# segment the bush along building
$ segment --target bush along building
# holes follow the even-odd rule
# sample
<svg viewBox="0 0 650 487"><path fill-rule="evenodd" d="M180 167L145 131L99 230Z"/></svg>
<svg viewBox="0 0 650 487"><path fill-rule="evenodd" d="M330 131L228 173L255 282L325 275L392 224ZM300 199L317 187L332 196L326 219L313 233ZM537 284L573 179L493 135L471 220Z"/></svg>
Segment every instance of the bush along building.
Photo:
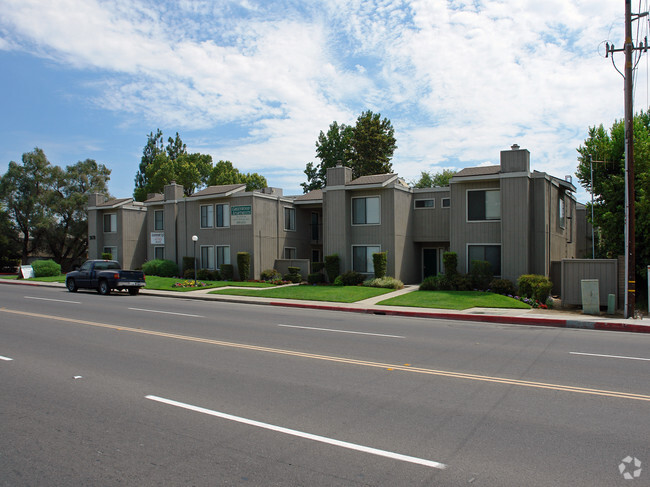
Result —
<svg viewBox="0 0 650 487"><path fill-rule="evenodd" d="M301 267L303 277L310 272L310 263L323 261L325 256L338 254L341 273L352 270L369 275L374 274L372 253L387 252L387 274L408 283L418 283L428 276L442 272L442 253L449 250L458 254L458 272L469 272L472 261L489 261L495 276L515 280L522 274L549 275L551 262L574 257L586 244L577 241L577 229L583 226L576 218L584 218L584 212L578 212L572 183L537 171L530 172L530 152L515 146L502 152L499 165L463 169L452 178L448 187L412 189L396 174L384 174L352 178L352 170L344 165L328 169L325 188L299 196L285 196L275 187L247 193L244 185L212 186L185 198L182 186L173 183L165 187L164 194L151 195L143 204L127 199L104 200L100 195L92 195L89 201L89 257L98 258L108 251L126 267L139 268L146 260L165 259L175 261L180 269L184 257L196 257L201 269L220 269L223 264L234 265L237 278L237 252L250 253L250 278L259 278L261 271L274 268L285 272L288 265Z"/></svg>

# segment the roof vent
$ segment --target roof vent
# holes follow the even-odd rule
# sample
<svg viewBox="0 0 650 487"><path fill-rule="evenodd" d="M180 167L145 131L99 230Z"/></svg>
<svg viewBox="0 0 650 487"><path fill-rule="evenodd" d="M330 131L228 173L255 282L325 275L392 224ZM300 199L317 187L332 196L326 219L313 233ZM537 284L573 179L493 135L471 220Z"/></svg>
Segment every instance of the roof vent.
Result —
<svg viewBox="0 0 650 487"><path fill-rule="evenodd" d="M572 184L572 176L570 175L566 175L565 177L565 181L570 182L568 183Z"/></svg>
<svg viewBox="0 0 650 487"><path fill-rule="evenodd" d="M519 150L520 148L521 147L517 144L513 144L511 147L511 150Z"/></svg>

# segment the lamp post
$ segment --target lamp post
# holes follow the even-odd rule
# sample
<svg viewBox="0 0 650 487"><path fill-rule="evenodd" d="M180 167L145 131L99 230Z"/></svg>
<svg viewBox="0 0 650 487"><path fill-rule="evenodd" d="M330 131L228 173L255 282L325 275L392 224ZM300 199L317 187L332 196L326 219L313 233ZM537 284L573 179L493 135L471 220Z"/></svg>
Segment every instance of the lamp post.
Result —
<svg viewBox="0 0 650 487"><path fill-rule="evenodd" d="M196 242L198 241L198 237L197 235L193 235L192 237L193 245L194 267L194 287L196 287L197 283L197 269L196 248Z"/></svg>

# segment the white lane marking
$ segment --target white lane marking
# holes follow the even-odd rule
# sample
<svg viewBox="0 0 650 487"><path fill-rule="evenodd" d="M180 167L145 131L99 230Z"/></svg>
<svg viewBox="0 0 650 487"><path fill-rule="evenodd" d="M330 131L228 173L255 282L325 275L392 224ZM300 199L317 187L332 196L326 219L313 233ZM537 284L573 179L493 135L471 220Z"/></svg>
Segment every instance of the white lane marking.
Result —
<svg viewBox="0 0 650 487"><path fill-rule="evenodd" d="M650 358L635 357L625 356L612 355L602 354L584 353L580 352L569 352L570 354L577 355L590 356L608 358L613 358L633 360L646 361L650 361Z"/></svg>
<svg viewBox="0 0 650 487"><path fill-rule="evenodd" d="M2 356L0 356L0 360L7 361L12 361L13 359L8 357Z"/></svg>
<svg viewBox="0 0 650 487"><path fill-rule="evenodd" d="M200 318L204 318L204 316L191 314L179 313L166 311L154 310L147 309L133 308L127 308L130 310L146 312L153 313L167 314L179 316L194 317Z"/></svg>
<svg viewBox="0 0 650 487"><path fill-rule="evenodd" d="M160 397L148 394L145 398L155 401L201 413L277 432L345 448L385 457L401 461L413 463L439 469L445 469L446 465L442 463L392 452L364 446L303 432L269 424L232 415Z"/></svg>
<svg viewBox="0 0 650 487"><path fill-rule="evenodd" d="M26 299L39 300L57 302L73 304L81 304L81 302L65 300L54 299L37 297L27 296L23 297Z"/></svg>
<svg viewBox="0 0 650 487"><path fill-rule="evenodd" d="M406 338L403 336L399 336L393 335L372 333L351 331L343 330L332 329L312 327L291 325L278 324L279 327L285 327L303 329L311 330L332 332L365 335L382 337L395 338Z"/></svg>

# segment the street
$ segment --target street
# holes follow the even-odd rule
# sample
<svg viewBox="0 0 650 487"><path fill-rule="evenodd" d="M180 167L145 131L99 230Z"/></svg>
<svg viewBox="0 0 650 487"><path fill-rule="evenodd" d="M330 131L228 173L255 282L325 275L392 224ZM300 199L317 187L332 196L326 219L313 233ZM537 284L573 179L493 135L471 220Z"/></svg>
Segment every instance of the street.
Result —
<svg viewBox="0 0 650 487"><path fill-rule="evenodd" d="M103 297L94 292L69 293L61 288L0 285L0 485L436 485L449 486L650 485L650 336L641 334L421 319L118 294Z"/></svg>

